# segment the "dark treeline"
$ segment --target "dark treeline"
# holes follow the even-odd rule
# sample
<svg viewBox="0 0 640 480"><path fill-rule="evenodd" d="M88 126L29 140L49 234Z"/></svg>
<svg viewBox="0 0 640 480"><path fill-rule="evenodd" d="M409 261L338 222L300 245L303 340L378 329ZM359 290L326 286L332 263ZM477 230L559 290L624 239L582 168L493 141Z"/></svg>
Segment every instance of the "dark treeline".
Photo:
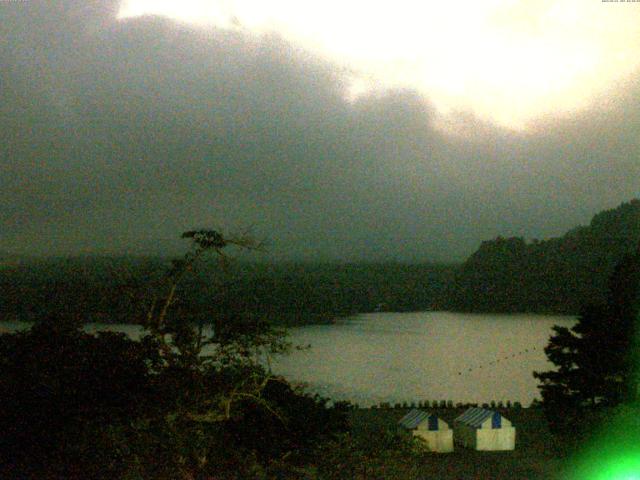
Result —
<svg viewBox="0 0 640 480"><path fill-rule="evenodd" d="M284 263L278 264L234 262L223 273L218 266L205 262L193 276L181 286L176 306L185 318L198 322L227 316L232 311L286 325L329 322L337 317L376 311L413 311L442 309L475 312L524 312L577 314L583 304L604 302L608 279L618 261L626 254L632 252L640 239L640 200L635 199L616 208L596 214L589 225L575 228L560 238L528 242L521 238L498 238L485 242L461 265L408 264L398 263ZM6 254L0 256L0 311L2 320L36 321L64 311L81 312L87 322L136 323L148 305L153 285L170 263L169 257L84 257L16 260Z"/></svg>
<svg viewBox="0 0 640 480"><path fill-rule="evenodd" d="M143 334L137 340L115 332L88 333L82 330L83 304L66 305L50 317L35 322L31 329L0 333L0 459L0 478L79 480L83 479L234 480L381 478L406 478L407 465L414 469L426 457L419 441L397 431L394 421L389 428L355 428L353 405L312 395L271 371L269 359L292 350L284 329L251 317L251 313L233 309L243 304L226 305L229 322L218 323L209 331L185 320L198 306L187 307L188 289L204 281L222 291L232 292L236 284L228 278L241 271L244 285L251 276L244 266L220 276L228 262L226 251L233 249L255 250L257 243L249 237L227 237L213 229L184 232L182 238L191 239L191 250L160 269L161 260L129 260L117 266L118 288L97 292L112 298L131 298L120 307L125 311L139 296L152 302L132 311L130 317L145 316ZM111 270L105 259L75 259L71 271L80 301L88 297L81 280L93 280ZM38 267L54 273L66 263L47 262ZM50 276L63 283L64 277L57 272ZM45 299L61 303L54 294Z"/></svg>
<svg viewBox="0 0 640 480"><path fill-rule="evenodd" d="M224 273L214 264L205 262L180 288L176 308L180 309L183 317L196 322L227 315L232 311L290 325L327 322L335 318L361 312L385 311L414 311L441 308L440 301L456 267L424 264L410 265L396 263L374 264L332 264L288 263L284 264L232 263ZM169 259L157 257L140 258L122 257L77 257L29 261L5 266L0 272L0 310L3 320L36 321L61 311L82 312L87 322L121 323L136 323L151 298L152 287L169 264Z"/></svg>
<svg viewBox="0 0 640 480"><path fill-rule="evenodd" d="M499 238L484 242L476 252L467 259L456 274L447 294L449 309L479 312L524 312L578 314L581 305L605 302L609 279L617 263L627 254L632 253L640 240L640 200L635 199L614 209L601 212L594 216L589 226L577 227L561 237L542 241L527 242L521 238Z"/></svg>

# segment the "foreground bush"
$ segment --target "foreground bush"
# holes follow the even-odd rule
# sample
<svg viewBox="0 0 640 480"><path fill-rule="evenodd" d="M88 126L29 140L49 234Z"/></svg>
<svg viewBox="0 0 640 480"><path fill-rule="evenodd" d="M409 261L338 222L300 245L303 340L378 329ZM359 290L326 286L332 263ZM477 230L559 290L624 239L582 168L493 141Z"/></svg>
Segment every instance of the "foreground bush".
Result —
<svg viewBox="0 0 640 480"><path fill-rule="evenodd" d="M224 267L226 247L253 248L254 244L248 237L226 238L214 230L186 231L183 237L191 240L193 249L181 259L174 261L166 276L153 286L154 293L142 303L140 322L147 333L137 342L119 333L84 334L79 321L69 321L67 311L27 331L0 336L0 475L5 478L31 478L230 479L259 478L293 472L312 460L319 445L329 442L346 429L345 404L329 408L325 399L304 394L264 367L260 359L288 351L285 333L260 319L243 316L232 311L223 318L212 318L212 330L205 335L203 326L184 322L178 288L184 277L196 268L198 258L211 251Z"/></svg>
<svg viewBox="0 0 640 480"><path fill-rule="evenodd" d="M153 412L154 385L147 364L153 360L153 352L145 343L131 341L123 334L107 332L94 335L85 334L76 326L55 321L35 325L30 331L0 335L0 396L2 407L0 411L0 460L5 472L9 469L35 470L44 469L53 472L72 474L68 469L75 465L97 462L104 455L89 446L107 432L108 427L118 428Z"/></svg>
<svg viewBox="0 0 640 480"><path fill-rule="evenodd" d="M427 452L419 439L389 431L381 431L369 436L349 432L326 444L320 450L318 469L319 478L326 479L404 479L419 478L419 465Z"/></svg>
<svg viewBox="0 0 640 480"><path fill-rule="evenodd" d="M312 460L318 444L330 441L347 428L345 404L329 408L326 400L297 391L282 378L272 378L255 366L250 374L269 380L258 398L248 396L234 406L228 419L193 414L195 405L185 404L185 398L213 398L228 387L225 382L236 382L225 369L192 371L188 379L182 371L181 381L177 382L178 373L169 368L154 372L159 357L152 340L134 341L118 333L87 334L77 327L64 327L52 322L34 326L31 331L0 335L0 397L3 407L0 411L0 477L5 478L205 478L208 474L221 478L255 478L274 468L296 468Z"/></svg>

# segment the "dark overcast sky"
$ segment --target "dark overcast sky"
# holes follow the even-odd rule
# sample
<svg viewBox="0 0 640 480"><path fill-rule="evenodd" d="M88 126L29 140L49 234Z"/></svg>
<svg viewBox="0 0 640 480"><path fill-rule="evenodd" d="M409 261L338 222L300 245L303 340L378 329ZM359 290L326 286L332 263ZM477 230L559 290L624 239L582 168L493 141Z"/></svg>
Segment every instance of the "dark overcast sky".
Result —
<svg viewBox="0 0 640 480"><path fill-rule="evenodd" d="M603 210L640 195L640 81L630 79L595 100L588 110L563 118L541 118L534 129L514 132L484 124L465 114L458 119L473 136L452 136L434 128L435 110L424 97L410 91L390 91L346 102L340 68L274 36L254 37L238 32L194 28L165 19L148 17L116 22L117 3L84 1L0 2L0 249L19 253L56 254L158 251L185 229L213 226L233 231L253 224L256 236L269 238L271 255L276 258L341 259L458 260L471 253L481 241L498 235L543 238L559 235Z"/></svg>

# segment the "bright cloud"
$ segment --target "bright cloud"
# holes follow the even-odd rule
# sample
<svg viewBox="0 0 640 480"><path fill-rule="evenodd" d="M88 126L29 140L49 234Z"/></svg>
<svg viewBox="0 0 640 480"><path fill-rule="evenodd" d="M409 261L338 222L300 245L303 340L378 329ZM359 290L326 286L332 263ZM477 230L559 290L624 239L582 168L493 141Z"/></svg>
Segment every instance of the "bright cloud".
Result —
<svg viewBox="0 0 640 480"><path fill-rule="evenodd" d="M606 91L639 68L640 59L640 4L576 0L539 0L535 2L519 0L460 0L456 2L400 0L385 2L330 0L304 2L288 0L123 0L119 15L121 19L153 14L204 26L211 25L226 29L239 29L256 34L275 32L296 43L343 66L350 74L351 86L345 95L354 98L374 90L400 87L416 89L430 99L441 113L466 111L503 126L517 129L525 127L528 121L545 114L563 115L588 106L595 96Z"/></svg>

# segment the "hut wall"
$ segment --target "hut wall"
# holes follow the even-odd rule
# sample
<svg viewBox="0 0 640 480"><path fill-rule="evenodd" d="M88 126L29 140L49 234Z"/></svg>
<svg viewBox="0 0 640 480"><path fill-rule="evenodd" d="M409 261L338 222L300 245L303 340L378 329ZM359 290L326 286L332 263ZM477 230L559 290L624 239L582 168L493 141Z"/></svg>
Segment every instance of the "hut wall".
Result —
<svg viewBox="0 0 640 480"><path fill-rule="evenodd" d="M430 451L444 453L451 452L454 450L453 443L453 432L451 429L436 431L432 431L421 429L414 430L414 435L424 439Z"/></svg>
<svg viewBox="0 0 640 480"><path fill-rule="evenodd" d="M477 430L476 449L486 451L511 450L515 450L515 428L511 427L503 427L499 429L482 428Z"/></svg>

